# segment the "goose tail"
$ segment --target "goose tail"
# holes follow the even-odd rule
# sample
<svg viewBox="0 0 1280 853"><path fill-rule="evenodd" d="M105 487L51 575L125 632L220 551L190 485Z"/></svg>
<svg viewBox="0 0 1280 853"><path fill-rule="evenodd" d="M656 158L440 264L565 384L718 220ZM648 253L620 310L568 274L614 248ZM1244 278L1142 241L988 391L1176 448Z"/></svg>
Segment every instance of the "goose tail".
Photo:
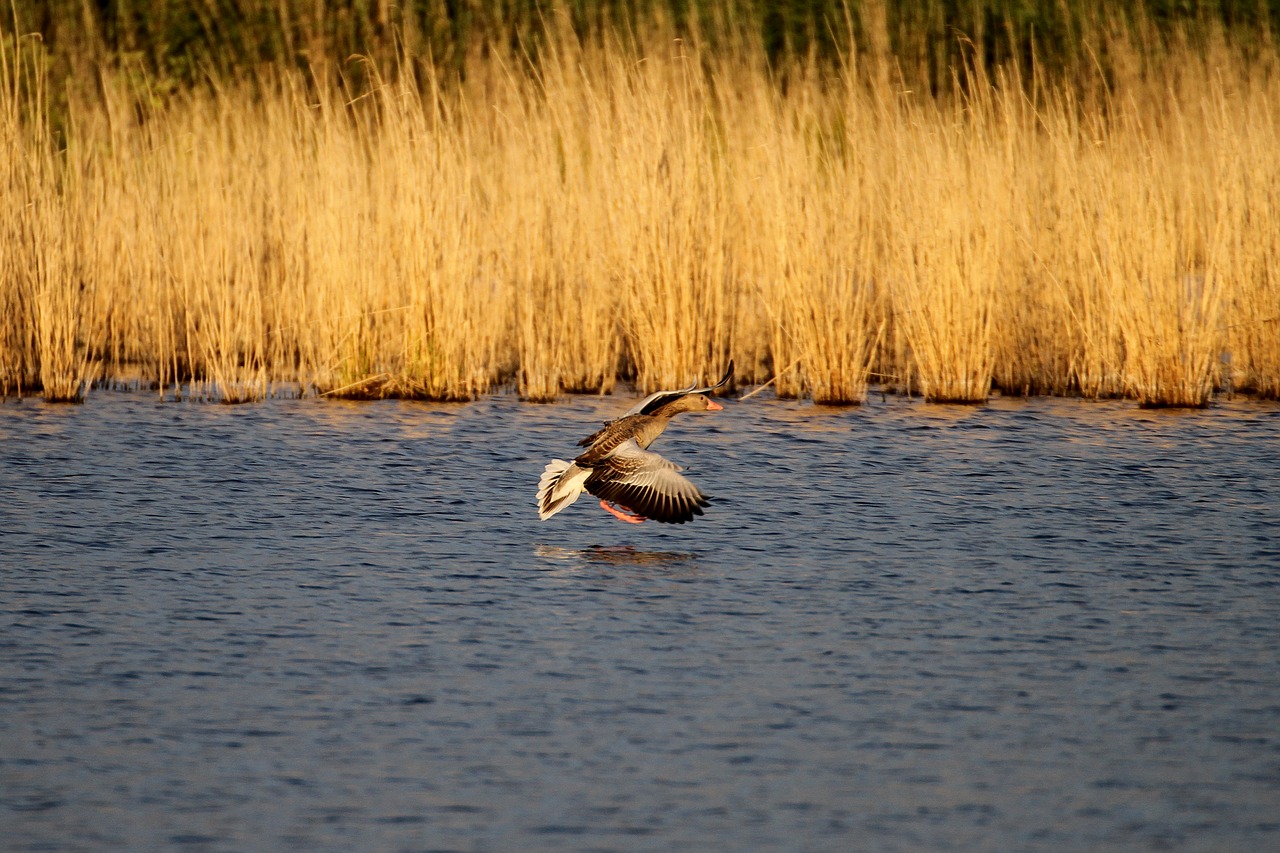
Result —
<svg viewBox="0 0 1280 853"><path fill-rule="evenodd" d="M585 489L585 482L590 472L572 463L558 459L554 459L546 465L540 479L537 495L537 501L540 520L546 520L574 502Z"/></svg>

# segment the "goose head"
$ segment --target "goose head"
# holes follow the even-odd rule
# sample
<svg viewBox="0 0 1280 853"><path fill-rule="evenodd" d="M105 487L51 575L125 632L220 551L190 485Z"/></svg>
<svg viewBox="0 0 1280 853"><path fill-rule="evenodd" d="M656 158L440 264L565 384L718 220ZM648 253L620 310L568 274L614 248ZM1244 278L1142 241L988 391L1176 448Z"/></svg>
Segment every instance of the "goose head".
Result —
<svg viewBox="0 0 1280 853"><path fill-rule="evenodd" d="M717 403L704 393L690 393L667 403L653 414L661 416L670 417L683 412L718 411L723 410L723 406Z"/></svg>

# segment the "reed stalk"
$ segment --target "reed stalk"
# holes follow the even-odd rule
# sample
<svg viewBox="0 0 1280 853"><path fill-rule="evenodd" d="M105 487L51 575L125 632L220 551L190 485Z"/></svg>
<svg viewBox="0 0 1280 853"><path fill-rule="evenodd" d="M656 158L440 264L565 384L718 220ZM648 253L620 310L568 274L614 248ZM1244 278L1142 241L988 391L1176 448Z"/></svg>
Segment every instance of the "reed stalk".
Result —
<svg viewBox="0 0 1280 853"><path fill-rule="evenodd" d="M778 394L853 404L864 399L873 370L891 387L938 401L981 402L993 391L1130 397L1143 405L1206 405L1221 388L1280 398L1280 123L1280 70L1272 52L1210 28L1203 39L1176 30L1160 39L1100 15L1081 37L1097 55L1054 77L1023 57L989 68L972 48L944 79L893 33L894 10L869 1L851 13L840 59L772 54L757 34L708 18L678 30L660 16L628 30L576 28L558 12L548 15L537 44L482 43L454 58L465 73L451 76L405 52L339 64L318 51L306 71L280 63L182 88L86 53L78 76L56 81L36 39L0 28L0 200L13 215L0 218L0 391L76 400L96 378L234 403L277 393L466 400L508 385L532 402L570 393L607 393L624 379L646 391L713 377L733 358L741 383L775 382ZM56 122L49 91L61 91Z"/></svg>
<svg viewBox="0 0 1280 853"><path fill-rule="evenodd" d="M1009 201L1001 191L1006 185L989 148L944 136L920 139L917 167L924 172L914 194L898 196L891 214L897 227L888 241L885 264L893 295L893 311L901 349L899 359L926 400L934 402L980 403L988 399L996 355L993 345L997 293L1010 282L1003 268L1010 260L1005 243L1007 231L998 224L1009 212ZM966 133L963 126L951 133Z"/></svg>

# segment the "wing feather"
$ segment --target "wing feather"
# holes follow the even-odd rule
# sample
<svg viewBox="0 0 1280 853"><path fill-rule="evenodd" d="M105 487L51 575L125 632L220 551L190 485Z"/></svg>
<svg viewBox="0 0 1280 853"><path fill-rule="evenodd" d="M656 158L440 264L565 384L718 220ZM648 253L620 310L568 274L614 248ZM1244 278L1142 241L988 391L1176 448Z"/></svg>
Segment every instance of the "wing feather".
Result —
<svg viewBox="0 0 1280 853"><path fill-rule="evenodd" d="M620 505L638 514L659 522L682 524L703 513L703 508L710 505L710 501L693 483L681 474L678 466L656 453L644 450L633 439L624 442L595 467L585 483L586 490L596 496Z"/></svg>
<svg viewBox="0 0 1280 853"><path fill-rule="evenodd" d="M580 442L580 446L588 446L588 448L574 460L580 465L594 467L603 459L616 452L620 446L631 440L638 424L646 419L629 416L624 416L605 425L602 429Z"/></svg>

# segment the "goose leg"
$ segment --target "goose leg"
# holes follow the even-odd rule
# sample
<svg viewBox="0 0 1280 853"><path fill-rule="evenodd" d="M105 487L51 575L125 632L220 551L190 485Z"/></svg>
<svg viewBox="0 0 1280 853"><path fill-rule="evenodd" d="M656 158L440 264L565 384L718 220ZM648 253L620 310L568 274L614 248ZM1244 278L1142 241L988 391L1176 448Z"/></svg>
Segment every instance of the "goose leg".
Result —
<svg viewBox="0 0 1280 853"><path fill-rule="evenodd" d="M645 517L632 513L619 510L615 508L606 501L601 499L601 507L617 518L627 523L638 524L646 520Z"/></svg>

